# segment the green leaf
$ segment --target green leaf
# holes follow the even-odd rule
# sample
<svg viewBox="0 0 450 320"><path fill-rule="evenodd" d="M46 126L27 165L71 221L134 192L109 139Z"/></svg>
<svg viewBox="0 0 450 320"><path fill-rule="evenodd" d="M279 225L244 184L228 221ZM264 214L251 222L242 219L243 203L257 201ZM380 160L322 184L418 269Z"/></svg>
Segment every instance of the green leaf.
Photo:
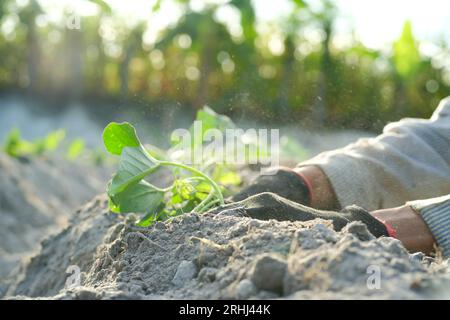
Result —
<svg viewBox="0 0 450 320"><path fill-rule="evenodd" d="M181 196L180 194L176 193L174 193L171 198L170 203L173 204L179 204L183 202L184 200Z"/></svg>
<svg viewBox="0 0 450 320"><path fill-rule="evenodd" d="M196 191L193 185L190 183L184 180L176 180L174 184L172 190L173 193L178 195L184 200L190 199L195 192Z"/></svg>
<svg viewBox="0 0 450 320"><path fill-rule="evenodd" d="M120 193L125 191L129 186L137 183L151 173L155 171L158 167L157 163L150 157L142 147L125 147L122 152L119 168L108 187L107 193L111 197L113 197Z"/></svg>
<svg viewBox="0 0 450 320"><path fill-rule="evenodd" d="M111 196L111 200L114 205L115 209L122 213L126 213L153 212L162 202L164 197L164 193L145 181L142 181L138 183L130 186L123 191L119 193L114 196Z"/></svg>
<svg viewBox="0 0 450 320"><path fill-rule="evenodd" d="M105 146L108 151L113 154L120 154L121 158L118 170L111 181L108 185L107 192L111 202L110 206L111 210L122 213L137 212L148 212L156 209L161 203L164 196L164 192L143 180L146 176L155 171L158 167L158 163L144 148L141 144L138 138L134 127L128 123L116 124L118 123L110 123L105 129L103 136Z"/></svg>
<svg viewBox="0 0 450 320"><path fill-rule="evenodd" d="M224 132L227 129L235 129L236 126L232 120L227 116L218 114L208 106L205 106L197 112L196 121L189 129L191 141L190 142L190 149L180 141L179 137L172 136L171 139L172 149L168 152L171 154L177 154L177 159L182 161L183 157L188 158L195 154L203 146L205 133L209 130L214 129ZM203 153L203 160L209 159L209 160L218 155L212 155ZM199 127L199 121L201 125Z"/></svg>
<svg viewBox="0 0 450 320"><path fill-rule="evenodd" d="M138 138L135 128L130 124L126 122L118 124L120 123L111 122L105 129L103 133L103 140L106 150L112 154L117 155L121 155L124 148L129 147L139 147L141 144Z"/></svg>
<svg viewBox="0 0 450 320"><path fill-rule="evenodd" d="M203 181L202 181L195 187L198 192L208 194L210 193L212 189L211 187L207 182Z"/></svg>
<svg viewBox="0 0 450 320"><path fill-rule="evenodd" d="M228 117L224 115L221 115L217 113L208 106L204 106L203 108L197 112L196 120L202 122L202 135L206 131L210 129L217 129L221 131L225 131L227 129L232 129L236 127L233 121Z"/></svg>
<svg viewBox="0 0 450 320"><path fill-rule="evenodd" d="M146 214L142 219L141 219L137 222L137 226L142 227L148 227L154 222L158 220L158 214L154 212Z"/></svg>

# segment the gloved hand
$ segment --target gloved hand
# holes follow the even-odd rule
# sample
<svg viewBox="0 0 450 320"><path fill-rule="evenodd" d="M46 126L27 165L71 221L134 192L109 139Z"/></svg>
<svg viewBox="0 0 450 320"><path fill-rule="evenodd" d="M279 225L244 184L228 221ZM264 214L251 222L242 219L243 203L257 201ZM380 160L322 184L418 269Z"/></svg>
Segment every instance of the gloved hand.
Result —
<svg viewBox="0 0 450 320"><path fill-rule="evenodd" d="M232 202L241 201L251 196L265 192L269 192L274 193L282 197L301 204L310 205L310 200L311 196L307 185L300 175L288 168L276 168L276 173L269 175L260 175L247 187L231 198Z"/></svg>
<svg viewBox="0 0 450 320"><path fill-rule="evenodd" d="M331 220L334 226L335 230L339 231L347 224L354 221L359 221L365 224L370 232L377 237L389 235L387 230L384 224L375 218L366 210L357 206L348 206L339 212L319 210L314 209L289 200L273 193L266 192L251 196L241 201L221 206L208 213L212 214L216 214L225 210L242 210L244 214L255 219L266 220L273 219L281 221L289 220L290 221L308 221L318 218L326 220Z"/></svg>

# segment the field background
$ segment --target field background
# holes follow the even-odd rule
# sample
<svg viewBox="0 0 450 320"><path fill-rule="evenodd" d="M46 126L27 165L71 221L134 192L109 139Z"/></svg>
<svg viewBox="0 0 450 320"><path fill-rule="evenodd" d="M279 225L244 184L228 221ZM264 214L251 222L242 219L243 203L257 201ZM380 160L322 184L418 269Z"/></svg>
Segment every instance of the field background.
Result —
<svg viewBox="0 0 450 320"><path fill-rule="evenodd" d="M376 133L388 122L404 117L429 117L440 99L450 93L450 54L445 10L447 5L433 1L424 8L416 1L393 4L383 1L368 7L352 18L347 11L361 5L325 0L283 0L276 6L263 1L238 0L224 1L191 1L181 0L147 1L133 0L126 4L114 0L106 1L2 0L0 7L0 138L4 138L12 128L18 127L26 138L34 138L61 127L74 136L83 138L88 145L99 146L99 131L109 120L128 120L152 135L153 143L163 145L170 130L189 125L198 109L207 104L219 113L227 114L243 126L297 128L307 132L325 132L344 129Z"/></svg>

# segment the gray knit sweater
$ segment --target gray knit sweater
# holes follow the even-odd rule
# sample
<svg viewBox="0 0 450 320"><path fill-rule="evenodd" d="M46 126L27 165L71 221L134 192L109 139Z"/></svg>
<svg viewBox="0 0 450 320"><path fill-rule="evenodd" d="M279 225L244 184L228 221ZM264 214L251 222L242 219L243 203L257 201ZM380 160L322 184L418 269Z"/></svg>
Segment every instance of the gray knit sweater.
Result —
<svg viewBox="0 0 450 320"><path fill-rule="evenodd" d="M442 101L430 119L414 119L408 118L387 125L384 129L382 134L375 138L362 139L341 149L323 153L300 165L315 165L320 166L330 180L341 206L356 204L371 210L394 207L407 203L421 214L447 258L450 258L450 96Z"/></svg>

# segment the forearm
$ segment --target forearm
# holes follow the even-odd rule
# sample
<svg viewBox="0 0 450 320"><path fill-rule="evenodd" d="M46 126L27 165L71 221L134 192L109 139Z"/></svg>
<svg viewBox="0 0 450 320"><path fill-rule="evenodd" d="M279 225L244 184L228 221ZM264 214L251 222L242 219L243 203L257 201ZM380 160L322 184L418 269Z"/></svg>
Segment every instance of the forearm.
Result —
<svg viewBox="0 0 450 320"><path fill-rule="evenodd" d="M388 229L393 232L392 236L400 240L406 248L411 252L422 252L429 254L433 252L436 245L436 241L432 231L437 234L439 239L445 250L450 231L450 226L446 228L445 224L437 222L443 221L450 225L446 217L450 216L450 196L441 198L412 202L398 207L373 211L371 214L376 218L384 223ZM313 166L307 166L294 169L302 178L306 180L311 194L311 201L310 206L317 209L336 210L341 209L335 193L329 180L325 174L319 167ZM442 210L433 210L437 205L441 206ZM437 218L435 214L440 212L442 216ZM444 233L439 230L446 230ZM425 216L425 221L422 212Z"/></svg>
<svg viewBox="0 0 450 320"><path fill-rule="evenodd" d="M397 207L369 212L359 208L367 215L355 217L347 215L348 221L360 221L367 224L370 231L378 231L381 227L384 231L381 235L393 237L399 239L410 252L423 252L429 254L433 252L437 243L442 249L444 256L450 257L450 195L445 197L413 202ZM305 166L300 168L290 169L285 168L282 175L290 178L280 184L281 187L290 191L304 193L301 197L304 201L294 201L290 203L304 203L312 213L313 209L329 210L327 212L339 211L344 219L346 211L342 210L330 181L324 172L318 166ZM251 195L268 197L270 190L265 190L264 184ZM309 189L300 192L292 183L299 180L304 182L301 189ZM266 214L272 211L281 216L280 210L267 210L267 206L262 206ZM240 200L254 201L246 195ZM283 198L275 199L277 204ZM378 227L370 229L369 227L374 225Z"/></svg>
<svg viewBox="0 0 450 320"><path fill-rule="evenodd" d="M411 252L422 252L429 254L434 251L435 243L433 235L422 217L412 208L408 205L404 205L399 207L374 211L373 210L372 215L393 229L395 238L401 241L407 250Z"/></svg>
<svg viewBox="0 0 450 320"><path fill-rule="evenodd" d="M324 172L330 182L341 207L354 204L373 210L396 207L414 199L429 198L450 193L450 127L450 98L443 101L438 109L430 120L416 119L407 119L388 125L381 136L370 139L362 139L355 143L341 149L323 153L312 159L299 164L300 167L317 166Z"/></svg>
<svg viewBox="0 0 450 320"><path fill-rule="evenodd" d="M304 167L294 168L294 171L302 177L308 186L310 195L310 202L308 205L313 208L327 210L336 210L340 209L340 205L337 199L336 195L328 178L322 170L317 166L306 166Z"/></svg>
<svg viewBox="0 0 450 320"><path fill-rule="evenodd" d="M423 200L419 200L408 202L407 205L417 212L426 224L431 232L444 257L446 258L450 258L450 193L449 195Z"/></svg>

